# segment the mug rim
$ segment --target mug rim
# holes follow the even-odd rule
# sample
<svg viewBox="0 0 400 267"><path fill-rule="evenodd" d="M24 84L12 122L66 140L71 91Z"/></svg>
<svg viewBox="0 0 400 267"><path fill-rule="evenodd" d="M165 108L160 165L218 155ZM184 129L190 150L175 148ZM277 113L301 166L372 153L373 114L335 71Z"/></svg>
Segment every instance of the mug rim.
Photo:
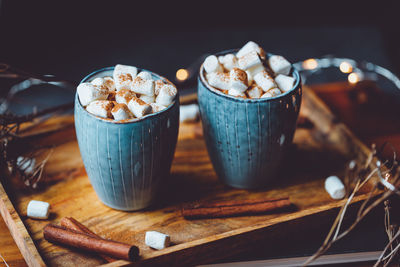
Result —
<svg viewBox="0 0 400 267"><path fill-rule="evenodd" d="M135 118L131 120L133 121L126 121L122 122L100 117L93 114L87 111L85 107L82 106L79 99L78 93L76 90L75 96L77 100L76 102L79 104L79 108L83 109L89 116L98 120L106 123L117 124L123 124L121 125L131 124L144 121L144 120L156 117L169 110L173 108L177 103L177 99L179 99L179 92L177 89L177 94L175 98L171 104L166 108L158 112L149 114L140 118ZM92 77L98 73L107 71L114 70L115 66L111 66L109 67L105 67L94 71L87 75L81 80L79 84L86 82ZM144 71L148 72L169 83L175 86L176 87L175 85L166 78L160 75L148 70L136 67L137 68L139 72Z"/></svg>
<svg viewBox="0 0 400 267"><path fill-rule="evenodd" d="M212 88L206 80L204 73L205 72L204 67L204 62L200 65L199 76L199 81L204 85L207 90L216 95L224 97L229 100L240 102L245 102L256 103L272 101L279 100L284 97L291 94L301 87L301 78L299 73L297 69L295 69L292 63L290 63L292 67L292 72L296 81L292 89L277 96L272 97L268 98L241 98L229 95L224 93L217 89ZM216 56L225 55L231 53L236 53L240 49L231 49L227 50L213 54ZM270 53L266 53L268 58L275 54Z"/></svg>

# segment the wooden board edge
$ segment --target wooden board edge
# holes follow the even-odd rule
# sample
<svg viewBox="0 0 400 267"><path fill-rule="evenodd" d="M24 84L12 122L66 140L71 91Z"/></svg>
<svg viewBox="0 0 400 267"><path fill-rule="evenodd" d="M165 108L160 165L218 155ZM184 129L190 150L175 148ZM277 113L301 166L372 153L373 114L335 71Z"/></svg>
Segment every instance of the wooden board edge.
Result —
<svg viewBox="0 0 400 267"><path fill-rule="evenodd" d="M21 219L19 215L15 209L4 188L0 181L0 212L14 240L18 247L28 266L33 267L42 267L46 266L35 245L31 237Z"/></svg>

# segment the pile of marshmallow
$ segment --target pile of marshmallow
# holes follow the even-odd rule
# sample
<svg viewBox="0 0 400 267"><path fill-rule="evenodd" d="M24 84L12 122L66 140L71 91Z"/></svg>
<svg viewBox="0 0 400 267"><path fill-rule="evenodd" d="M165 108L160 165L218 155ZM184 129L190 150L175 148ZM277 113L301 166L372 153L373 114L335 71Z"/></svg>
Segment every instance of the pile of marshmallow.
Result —
<svg viewBox="0 0 400 267"><path fill-rule="evenodd" d="M120 65L116 65L113 73L113 77L96 78L90 82L80 84L77 89L80 102L88 112L100 117L121 121L129 120L142 117L152 113L158 112L164 109L173 102L177 93L177 89L173 84L165 82L162 79L154 80L149 72L142 71L138 74L137 68L132 66Z"/></svg>
<svg viewBox="0 0 400 267"><path fill-rule="evenodd" d="M273 55L267 59L264 50L256 43L251 41L244 45L236 54L228 54L218 57L211 55L206 58L203 64L208 84L226 94L237 97L250 98L268 98L273 97L293 89L296 80L290 75L291 65L283 56Z"/></svg>

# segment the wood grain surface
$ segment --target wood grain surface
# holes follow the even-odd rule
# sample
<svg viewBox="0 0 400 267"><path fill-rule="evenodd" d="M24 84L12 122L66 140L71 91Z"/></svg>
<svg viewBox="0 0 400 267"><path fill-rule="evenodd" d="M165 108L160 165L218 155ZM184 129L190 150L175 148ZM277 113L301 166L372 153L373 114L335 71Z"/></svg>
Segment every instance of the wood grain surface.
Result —
<svg viewBox="0 0 400 267"><path fill-rule="evenodd" d="M74 217L102 237L137 245L140 249L141 260L133 265L189 265L203 263L226 257L248 249L250 244L258 240L279 238L279 233L286 231L290 232L291 227L303 226L317 215L340 206L344 201L333 201L323 189L324 178L331 174L343 175L345 163L349 160L355 158L363 161L369 151L342 123L338 122L322 102L310 91L304 89L304 94L299 125L294 138L294 144L288 152L282 166L282 171L276 181L267 188L254 191L249 191L229 188L219 182L210 163L202 136L201 123L183 124L180 129L179 139L170 177L166 177L166 185L160 193L158 204L146 210L135 212L124 212L113 210L103 205L96 196L86 175L80 156L73 129L66 124L62 127L62 131L54 130L50 133L45 133L42 126L40 131L33 126L27 136L37 144L54 145L53 153L45 169L43 180L38 190L27 190L18 179L12 179L5 185L8 195L1 193L3 215L12 231L18 228L18 233L13 235L28 264L34 266L28 260L40 262L40 257L31 250L26 254L20 241L28 242L30 248L35 247L30 242L30 238L23 235L24 225L46 263L51 266L93 266L105 263L102 258L51 244L43 239L42 229L49 222L58 223L63 216ZM262 215L188 221L181 216L180 211L182 204L198 200L236 200L262 197L275 197L289 196L295 207L281 212ZM34 220L26 217L26 206L31 199L46 201L51 203L51 214L49 220L45 221ZM155 230L171 235L172 247L158 251L148 248L144 243L144 235L147 230ZM10 198L17 212L15 217L9 218L8 213L12 213L11 207L3 204ZM130 263L124 261L115 261L105 266L122 266ZM355 201L364 200L365 194L356 196ZM54 127L50 121L46 127ZM24 224L18 222L18 214ZM73 119L64 117L63 122ZM59 120L52 120L57 124Z"/></svg>

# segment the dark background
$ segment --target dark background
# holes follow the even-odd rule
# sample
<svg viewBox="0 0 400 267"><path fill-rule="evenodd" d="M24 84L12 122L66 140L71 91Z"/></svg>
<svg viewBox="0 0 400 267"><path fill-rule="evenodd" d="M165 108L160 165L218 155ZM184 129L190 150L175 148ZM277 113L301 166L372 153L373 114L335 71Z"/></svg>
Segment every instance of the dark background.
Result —
<svg viewBox="0 0 400 267"><path fill-rule="evenodd" d="M166 1L34 1L0 0L0 62L5 62L19 68L42 74L54 74L61 78L78 81L94 70L119 63L133 65L151 70L172 79L177 69L187 66L205 53L211 53L243 46L249 39L259 43L266 51L284 55L292 62L329 55L370 61L388 68L400 75L400 1L223 1L188 1L182 2ZM334 252L343 252L381 249L386 241L383 226L383 215L380 210L348 238L333 249ZM316 227L315 236L306 238L310 243L304 244L304 236L293 235L293 239L288 242L277 243L276 250L265 253L239 255L237 259L247 259L310 254L320 245L322 230ZM43 95L41 103L71 101L74 95L59 90L50 95ZM0 79L0 94L4 94L11 82Z"/></svg>

